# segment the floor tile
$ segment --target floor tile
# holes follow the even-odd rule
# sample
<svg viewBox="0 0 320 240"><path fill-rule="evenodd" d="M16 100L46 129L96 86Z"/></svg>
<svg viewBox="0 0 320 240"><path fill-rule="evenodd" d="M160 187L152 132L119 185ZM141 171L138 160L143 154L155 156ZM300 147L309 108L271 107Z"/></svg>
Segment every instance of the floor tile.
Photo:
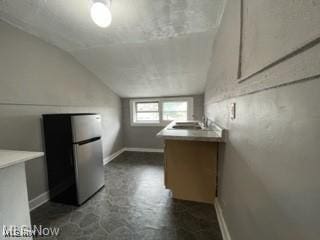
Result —
<svg viewBox="0 0 320 240"><path fill-rule="evenodd" d="M205 239L216 240L222 240L221 234L213 205L171 199L170 191L164 188L163 179L163 154L157 153L125 152L105 166L105 187L83 205L78 207L49 202L31 212L32 224L61 228L59 237L49 239L103 240L121 240L150 239L155 240L159 239L170 240L201 240Z"/></svg>

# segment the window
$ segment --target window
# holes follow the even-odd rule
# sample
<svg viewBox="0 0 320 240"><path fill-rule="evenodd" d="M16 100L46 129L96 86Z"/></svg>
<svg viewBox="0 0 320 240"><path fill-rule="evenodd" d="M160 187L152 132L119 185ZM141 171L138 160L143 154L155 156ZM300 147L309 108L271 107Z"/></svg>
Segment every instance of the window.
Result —
<svg viewBox="0 0 320 240"><path fill-rule="evenodd" d="M159 103L157 102L136 102L136 122L159 122Z"/></svg>
<svg viewBox="0 0 320 240"><path fill-rule="evenodd" d="M174 120L178 121L183 121L188 120L188 101L164 101L163 104L163 110L162 119L165 121L170 121Z"/></svg>
<svg viewBox="0 0 320 240"><path fill-rule="evenodd" d="M172 98L150 99L145 99L131 100L130 105L131 125L136 126L163 126L174 120L177 121L184 121L193 119L193 98L189 97L190 98Z"/></svg>

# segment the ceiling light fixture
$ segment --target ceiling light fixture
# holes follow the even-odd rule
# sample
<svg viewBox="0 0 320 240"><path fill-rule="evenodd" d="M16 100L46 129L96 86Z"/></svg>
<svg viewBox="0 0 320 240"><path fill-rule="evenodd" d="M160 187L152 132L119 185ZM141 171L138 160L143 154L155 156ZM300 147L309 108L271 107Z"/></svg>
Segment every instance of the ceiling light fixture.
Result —
<svg viewBox="0 0 320 240"><path fill-rule="evenodd" d="M92 0L93 3L90 10L91 17L94 23L99 26L99 27L104 28L108 27L111 23L112 19L112 15L110 10L111 6L111 0Z"/></svg>

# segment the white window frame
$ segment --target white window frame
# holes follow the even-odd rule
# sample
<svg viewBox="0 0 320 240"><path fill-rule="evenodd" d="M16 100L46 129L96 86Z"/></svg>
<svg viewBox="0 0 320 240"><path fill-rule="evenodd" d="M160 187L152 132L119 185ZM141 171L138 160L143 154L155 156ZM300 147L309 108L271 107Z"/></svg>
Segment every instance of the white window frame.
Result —
<svg viewBox="0 0 320 240"><path fill-rule="evenodd" d="M150 98L136 99L132 99L129 101L130 107L130 120L131 126L165 126L171 122L172 121L167 121L163 120L163 102L167 102L172 101L172 102L181 101L187 101L188 103L188 110L187 108L188 116L188 120L193 120L194 111L193 106L193 97L177 97L173 98ZM143 122L143 121L138 122L135 120L136 116L136 104L141 102L158 102L159 112L159 121L147 121Z"/></svg>

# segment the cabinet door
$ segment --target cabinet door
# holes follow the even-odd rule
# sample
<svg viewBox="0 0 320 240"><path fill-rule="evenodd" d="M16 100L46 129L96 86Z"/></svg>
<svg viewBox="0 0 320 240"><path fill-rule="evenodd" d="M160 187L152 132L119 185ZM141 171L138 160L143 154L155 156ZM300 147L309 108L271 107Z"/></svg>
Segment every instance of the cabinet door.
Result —
<svg viewBox="0 0 320 240"><path fill-rule="evenodd" d="M166 140L165 157L165 177L166 185L172 192L174 198L193 201L209 203L213 204L215 199L216 191L217 158L218 143L212 142L190 141L176 140Z"/></svg>

